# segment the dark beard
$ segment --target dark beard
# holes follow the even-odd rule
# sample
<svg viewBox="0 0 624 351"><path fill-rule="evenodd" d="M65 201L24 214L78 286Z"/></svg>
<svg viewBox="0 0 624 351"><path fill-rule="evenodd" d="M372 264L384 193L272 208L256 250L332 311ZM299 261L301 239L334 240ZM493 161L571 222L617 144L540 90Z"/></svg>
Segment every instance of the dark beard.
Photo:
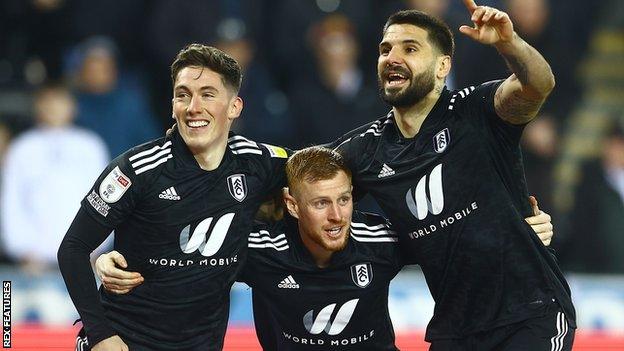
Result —
<svg viewBox="0 0 624 351"><path fill-rule="evenodd" d="M435 85L434 66L430 69L416 76L412 76L410 85L403 92L391 93L387 93L385 92L383 79L378 75L379 93L383 101L394 107L399 107L399 108L412 106L419 102L434 89Z"/></svg>

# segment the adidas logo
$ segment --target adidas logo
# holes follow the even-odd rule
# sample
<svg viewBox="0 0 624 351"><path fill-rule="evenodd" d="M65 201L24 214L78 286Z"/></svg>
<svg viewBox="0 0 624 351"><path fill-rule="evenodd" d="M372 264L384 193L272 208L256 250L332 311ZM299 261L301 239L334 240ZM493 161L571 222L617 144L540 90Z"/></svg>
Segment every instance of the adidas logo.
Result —
<svg viewBox="0 0 624 351"><path fill-rule="evenodd" d="M177 201L181 199L181 198L177 193L174 187L173 186L161 192L158 197L162 199L168 200L172 200Z"/></svg>
<svg viewBox="0 0 624 351"><path fill-rule="evenodd" d="M300 288L299 284L297 284L291 274L289 276L285 278L278 284L278 288L287 289L298 289Z"/></svg>
<svg viewBox="0 0 624 351"><path fill-rule="evenodd" d="M395 171L386 164L384 163L380 172L378 175L378 178L382 178L394 175L395 173Z"/></svg>

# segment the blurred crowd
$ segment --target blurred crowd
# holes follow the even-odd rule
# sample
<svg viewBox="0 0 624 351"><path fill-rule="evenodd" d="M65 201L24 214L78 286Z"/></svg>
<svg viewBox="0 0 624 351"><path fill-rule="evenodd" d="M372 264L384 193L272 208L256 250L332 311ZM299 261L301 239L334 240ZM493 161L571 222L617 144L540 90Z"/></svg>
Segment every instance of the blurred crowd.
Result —
<svg viewBox="0 0 624 351"><path fill-rule="evenodd" d="M382 25L390 13L407 8L421 9L444 19L455 33L457 45L449 88L460 88L507 76L510 72L494 49L474 43L457 31L461 24L469 24L469 16L460 0L36 0L1 0L0 7L0 156L2 160L0 198L0 260L30 272L56 269L56 250L86 191L107 163L126 149L162 135L171 124L171 82L169 66L177 52L189 42L209 43L233 55L245 72L241 93L245 103L244 112L233 128L251 139L297 148L331 140L364 123L384 115L389 109L378 96L375 65ZM523 151L529 190L540 201L540 207L552 214L555 225L554 247L563 268L569 272L624 273L624 131L624 2L620 0L484 0L476 2L507 10L518 33L546 57L553 69L558 84L541 112L541 116L525 129Z"/></svg>

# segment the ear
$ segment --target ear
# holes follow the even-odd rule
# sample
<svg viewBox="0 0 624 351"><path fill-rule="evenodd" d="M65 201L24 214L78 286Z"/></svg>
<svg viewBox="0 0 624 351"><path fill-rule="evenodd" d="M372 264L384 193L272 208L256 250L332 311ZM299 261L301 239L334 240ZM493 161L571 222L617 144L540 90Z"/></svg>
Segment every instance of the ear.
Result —
<svg viewBox="0 0 624 351"><path fill-rule="evenodd" d="M243 101L241 97L240 96L236 96L231 99L228 109L228 119L233 120L239 117L243 109Z"/></svg>
<svg viewBox="0 0 624 351"><path fill-rule="evenodd" d="M443 55L438 57L437 62L438 63L436 71L436 75L438 79L442 79L443 80L449 75L451 68L452 64L451 57L447 55Z"/></svg>
<svg viewBox="0 0 624 351"><path fill-rule="evenodd" d="M285 187L284 189L283 187L283 196L287 209L291 216L292 216L297 219L299 219L298 212L298 205L296 200L290 193L289 188Z"/></svg>

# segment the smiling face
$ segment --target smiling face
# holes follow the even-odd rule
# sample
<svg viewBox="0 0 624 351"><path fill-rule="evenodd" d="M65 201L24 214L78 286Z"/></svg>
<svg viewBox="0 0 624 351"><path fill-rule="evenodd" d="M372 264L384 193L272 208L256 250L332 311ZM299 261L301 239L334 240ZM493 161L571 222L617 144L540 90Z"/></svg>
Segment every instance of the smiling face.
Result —
<svg viewBox="0 0 624 351"><path fill-rule="evenodd" d="M380 94L385 102L396 107L407 107L419 102L432 91L436 83L437 57L436 51L428 40L428 34L426 30L409 24L393 24L385 31L383 39L379 46L378 71L378 78Z"/></svg>
<svg viewBox="0 0 624 351"><path fill-rule="evenodd" d="M298 219L300 235L304 244L314 256L327 256L342 249L346 246L350 231L351 218L353 209L351 179L343 170L337 172L335 176L329 179L311 182L307 181L301 181L292 190L294 194L286 196L286 202L290 213Z"/></svg>
<svg viewBox="0 0 624 351"><path fill-rule="evenodd" d="M189 148L194 154L210 152L224 146L227 142L228 134L232 121L240 115L242 108L242 101L233 90L226 86L221 75L205 67L190 66L182 69L178 73L174 83L173 114L176 120L180 134Z"/></svg>

